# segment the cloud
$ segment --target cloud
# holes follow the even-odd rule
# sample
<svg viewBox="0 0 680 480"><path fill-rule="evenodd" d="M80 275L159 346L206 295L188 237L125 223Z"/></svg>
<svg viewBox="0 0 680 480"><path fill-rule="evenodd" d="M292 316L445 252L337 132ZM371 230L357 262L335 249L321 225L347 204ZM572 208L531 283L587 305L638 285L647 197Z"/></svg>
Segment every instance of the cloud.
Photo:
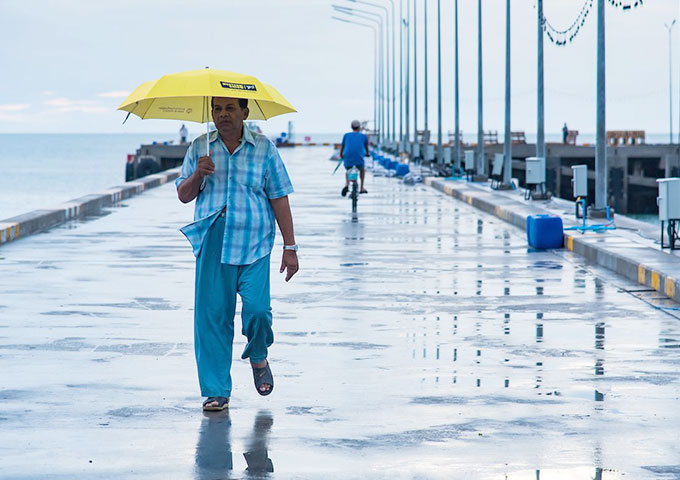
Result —
<svg viewBox="0 0 680 480"><path fill-rule="evenodd" d="M100 113L109 112L111 108L101 106L99 102L95 100L74 100L64 97L58 97L60 98L51 99L45 102L46 105L59 112L71 112L94 113Z"/></svg>
<svg viewBox="0 0 680 480"><path fill-rule="evenodd" d="M4 105L0 105L0 112L16 112L20 111L25 110L31 105L28 104L6 104Z"/></svg>
<svg viewBox="0 0 680 480"><path fill-rule="evenodd" d="M51 96L55 94L55 92L53 91L46 90L41 92L41 94L45 96Z"/></svg>
<svg viewBox="0 0 680 480"><path fill-rule="evenodd" d="M129 96L131 92L127 91L112 91L110 92L105 92L97 94L97 97L108 98L125 98Z"/></svg>

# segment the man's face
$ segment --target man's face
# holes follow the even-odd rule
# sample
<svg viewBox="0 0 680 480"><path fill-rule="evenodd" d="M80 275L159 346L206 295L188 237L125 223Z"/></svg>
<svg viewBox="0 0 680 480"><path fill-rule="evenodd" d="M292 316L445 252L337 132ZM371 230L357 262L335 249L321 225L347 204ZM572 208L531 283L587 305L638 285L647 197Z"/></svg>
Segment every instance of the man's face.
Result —
<svg viewBox="0 0 680 480"><path fill-rule="evenodd" d="M240 131L244 121L248 115L248 108L242 109L239 104L238 99L222 97L214 97L212 112L213 120L218 130L222 132Z"/></svg>

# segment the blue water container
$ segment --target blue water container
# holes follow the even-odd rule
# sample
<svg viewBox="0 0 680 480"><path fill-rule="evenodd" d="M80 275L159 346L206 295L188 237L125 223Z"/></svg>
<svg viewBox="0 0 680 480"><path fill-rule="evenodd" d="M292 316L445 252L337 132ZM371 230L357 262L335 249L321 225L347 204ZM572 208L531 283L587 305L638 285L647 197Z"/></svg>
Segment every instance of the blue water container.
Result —
<svg viewBox="0 0 680 480"><path fill-rule="evenodd" d="M526 226L528 243L531 247L545 249L562 248L563 244L563 225L561 217L550 215L531 215L527 217L527 222Z"/></svg>
<svg viewBox="0 0 680 480"><path fill-rule="evenodd" d="M397 164L396 169L396 176L400 177L405 175L409 173L409 166L406 164Z"/></svg>
<svg viewBox="0 0 680 480"><path fill-rule="evenodd" d="M391 170L395 170L398 164L398 161L390 161L388 169Z"/></svg>

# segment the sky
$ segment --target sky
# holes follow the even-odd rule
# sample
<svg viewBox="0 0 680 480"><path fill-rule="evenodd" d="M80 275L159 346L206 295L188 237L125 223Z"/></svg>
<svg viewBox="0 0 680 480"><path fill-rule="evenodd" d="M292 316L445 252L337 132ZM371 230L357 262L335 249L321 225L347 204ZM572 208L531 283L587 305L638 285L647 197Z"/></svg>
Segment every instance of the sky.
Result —
<svg viewBox="0 0 680 480"><path fill-rule="evenodd" d="M180 125L177 121L131 119L123 126L124 113L115 109L138 84L170 73L209 67L250 74L277 87L299 112L270 119L261 125L265 133L276 135L292 120L296 132L344 132L353 118L372 121L374 92L374 43L372 30L333 20L332 4L360 7L349 0L115 0L0 0L0 133L117 133L176 132ZM643 6L625 11L606 3L607 129L628 129L659 133L669 133L669 35L664 25L680 16L679 0L647 0ZM545 39L546 132L558 132L564 123L581 132L595 132L596 5L578 34L567 46L559 47ZM513 0L511 13L512 131L536 132L536 0ZM504 131L505 35L505 0L483 0L483 44L484 128ZM460 118L462 132L471 133L477 130L477 1L459 0ZM418 11L418 126L423 129L424 93L423 7L428 2L428 86L430 130L437 130L437 0L414 0ZM454 129L453 0L442 0L441 5L442 78L442 131ZM565 29L574 21L586 0L544 0L544 15L555 28ZM677 24L672 31L673 130L677 136L680 113L680 40ZM188 124L191 135L201 133L205 127L199 124ZM393 0L399 16L399 3L414 5L410 0ZM389 7L389 0L373 0Z"/></svg>

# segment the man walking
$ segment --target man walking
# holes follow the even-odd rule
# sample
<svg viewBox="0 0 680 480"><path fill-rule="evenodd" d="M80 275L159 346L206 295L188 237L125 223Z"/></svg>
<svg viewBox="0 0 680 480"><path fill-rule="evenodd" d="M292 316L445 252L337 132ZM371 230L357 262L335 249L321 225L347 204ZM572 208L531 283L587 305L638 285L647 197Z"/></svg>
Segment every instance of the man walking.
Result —
<svg viewBox="0 0 680 480"><path fill-rule="evenodd" d="M196 199L194 222L181 229L192 245L196 260L194 331L195 351L201 395L207 398L203 404L203 410L222 410L228 407L232 387L231 370L236 294L240 295L242 302L242 333L249 340L240 358L250 359L257 391L260 395L269 395L275 386L267 358L268 348L273 344L269 266L275 235L275 220L279 227L284 243L280 273L286 272L286 282L298 271L297 249L288 197L293 190L289 177L276 148L264 135L253 133L242 124L248 116L248 100L215 96L212 100L212 118L218 130L197 138L189 147L176 185L180 201L187 203ZM210 147L210 156L205 156L207 141Z"/></svg>
<svg viewBox="0 0 680 480"><path fill-rule="evenodd" d="M365 170L364 163L364 153L367 157L369 154L367 136L361 132L361 123L357 120L352 120L351 125L352 131L347 133L343 137L340 152L340 156L344 161L344 165L347 171L354 166L360 170L360 193L368 193L364 187ZM346 196L349 190L349 179L346 171L346 183L341 192L342 197Z"/></svg>

